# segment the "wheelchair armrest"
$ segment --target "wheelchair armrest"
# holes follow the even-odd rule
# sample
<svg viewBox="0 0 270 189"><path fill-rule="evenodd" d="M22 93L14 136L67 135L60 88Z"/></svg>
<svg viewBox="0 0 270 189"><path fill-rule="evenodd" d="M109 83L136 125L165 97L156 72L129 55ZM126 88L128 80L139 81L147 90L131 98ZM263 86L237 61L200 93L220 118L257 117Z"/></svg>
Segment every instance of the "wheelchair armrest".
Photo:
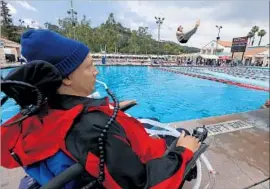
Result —
<svg viewBox="0 0 270 189"><path fill-rule="evenodd" d="M194 154L192 159L187 163L186 168L184 174L184 178L183 176L184 180L185 180L188 174L196 164L196 162L202 153L204 153L209 146L208 144L204 143L202 143L199 148ZM170 152L168 151L172 151L170 150L175 147L178 139L175 139L166 151L164 155L165 156Z"/></svg>
<svg viewBox="0 0 270 189"><path fill-rule="evenodd" d="M187 175L190 171L196 164L196 162L202 153L204 153L209 146L208 144L204 143L202 143L199 148L194 154L192 159L187 163L186 169L184 174L184 178L186 178Z"/></svg>
<svg viewBox="0 0 270 189"><path fill-rule="evenodd" d="M122 111L126 111L132 107L138 104L137 103L135 100L127 100L129 101L124 101L120 102L120 110Z"/></svg>
<svg viewBox="0 0 270 189"><path fill-rule="evenodd" d="M67 183L73 180L78 176L82 174L85 170L85 169L81 164L77 163L75 163L75 164L71 166L61 173L50 180L47 184L43 185L40 189L57 189L61 188Z"/></svg>

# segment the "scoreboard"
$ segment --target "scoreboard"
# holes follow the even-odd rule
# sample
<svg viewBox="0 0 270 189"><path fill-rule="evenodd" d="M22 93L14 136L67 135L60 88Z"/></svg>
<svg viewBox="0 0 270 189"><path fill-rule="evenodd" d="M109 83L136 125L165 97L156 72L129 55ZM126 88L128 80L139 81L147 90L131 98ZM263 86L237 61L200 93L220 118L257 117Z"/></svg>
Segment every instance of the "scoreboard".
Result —
<svg viewBox="0 0 270 189"><path fill-rule="evenodd" d="M248 37L240 37L236 38L233 38L231 50L232 53L237 52L245 52L248 41Z"/></svg>

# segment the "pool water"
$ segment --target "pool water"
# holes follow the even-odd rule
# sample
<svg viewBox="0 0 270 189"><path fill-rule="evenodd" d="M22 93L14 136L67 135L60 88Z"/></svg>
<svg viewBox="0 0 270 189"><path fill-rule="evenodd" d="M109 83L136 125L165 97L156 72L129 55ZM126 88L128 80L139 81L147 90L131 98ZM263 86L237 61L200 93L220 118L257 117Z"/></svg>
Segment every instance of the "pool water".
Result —
<svg viewBox="0 0 270 189"><path fill-rule="evenodd" d="M169 72L161 71L157 69L149 67L110 66L98 66L97 68L99 71L98 79L106 83L111 90L112 90L119 100L128 100L135 99L138 104L126 112L135 117L152 117L157 118L162 122L172 122L195 119L247 111L256 110L265 103L269 96L267 92L253 90L202 79L190 77ZM11 100L2 107L2 117L3 121L10 117L19 110ZM102 96L106 96L106 92L101 85L97 84L96 89ZM10 70L4 70L2 75L4 75Z"/></svg>

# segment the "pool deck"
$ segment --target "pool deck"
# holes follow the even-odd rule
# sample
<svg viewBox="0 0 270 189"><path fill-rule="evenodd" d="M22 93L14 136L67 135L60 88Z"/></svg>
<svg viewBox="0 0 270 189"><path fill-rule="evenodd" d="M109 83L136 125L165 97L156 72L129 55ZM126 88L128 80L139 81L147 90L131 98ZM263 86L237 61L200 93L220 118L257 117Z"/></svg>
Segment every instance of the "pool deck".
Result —
<svg viewBox="0 0 270 189"><path fill-rule="evenodd" d="M138 62L108 62L105 64L100 63L100 61L94 61L94 64L97 66L146 66L157 67L161 67L161 65L159 64L151 64L151 62L146 62L142 63ZM0 68L3 69L13 68L21 66L22 65L18 62L14 63L12 63L0 64ZM174 66L181 67L210 67L208 66L191 66L181 65L179 66L175 63L168 63L164 64L164 67L176 67Z"/></svg>
<svg viewBox="0 0 270 189"><path fill-rule="evenodd" d="M21 66L21 64L17 62L15 63L10 63L0 64L0 68L3 69L12 68Z"/></svg>
<svg viewBox="0 0 270 189"><path fill-rule="evenodd" d="M254 111L242 113L208 118L174 123L170 123L172 127L183 127L191 131L197 126L217 124L226 124L226 122L231 121L240 120L253 127L232 132L224 133L213 136L209 136L207 140L210 144L210 146L205 154L214 168L217 172L215 184L213 188L222 189L239 189L247 187L263 180L269 177L269 109L263 109ZM269 188L269 179L268 181L258 185L251 188L256 189L265 189ZM204 166L203 168L203 176L202 183L204 187L208 181L208 175ZM184 188L187 189L191 188L188 181Z"/></svg>
<svg viewBox="0 0 270 189"><path fill-rule="evenodd" d="M210 144L210 146L205 154L216 171L217 172L215 184L213 188L220 189L240 189L261 181L269 177L269 109L262 109L254 111L208 118L174 123L169 123L173 127L183 127L191 131L197 126L217 124L225 124L229 121L240 121L252 127L231 132L218 134L219 135L209 136L207 140ZM1 189L14 189L18 188L19 181L25 174L21 168L9 170L0 167ZM265 189L269 188L269 179L268 181L257 185L256 187L251 187L254 189ZM203 167L203 174L202 183L204 187L208 181L207 170ZM191 183L187 182L183 188L187 189L191 188Z"/></svg>

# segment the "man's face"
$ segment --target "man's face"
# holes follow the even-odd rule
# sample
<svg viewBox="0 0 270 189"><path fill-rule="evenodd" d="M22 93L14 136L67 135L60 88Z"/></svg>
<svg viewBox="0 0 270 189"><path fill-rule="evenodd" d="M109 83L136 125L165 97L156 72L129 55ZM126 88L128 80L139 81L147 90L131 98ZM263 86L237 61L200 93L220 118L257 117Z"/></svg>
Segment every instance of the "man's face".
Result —
<svg viewBox="0 0 270 189"><path fill-rule="evenodd" d="M80 96L87 96L91 94L94 90L95 86L96 77L98 73L93 63L93 59L91 55L89 53L83 62L75 71L70 74L68 78L69 80L69 87L71 87L73 91L74 91Z"/></svg>
<svg viewBox="0 0 270 189"><path fill-rule="evenodd" d="M182 32L183 31L183 27L181 26L179 26L178 29L179 32Z"/></svg>

